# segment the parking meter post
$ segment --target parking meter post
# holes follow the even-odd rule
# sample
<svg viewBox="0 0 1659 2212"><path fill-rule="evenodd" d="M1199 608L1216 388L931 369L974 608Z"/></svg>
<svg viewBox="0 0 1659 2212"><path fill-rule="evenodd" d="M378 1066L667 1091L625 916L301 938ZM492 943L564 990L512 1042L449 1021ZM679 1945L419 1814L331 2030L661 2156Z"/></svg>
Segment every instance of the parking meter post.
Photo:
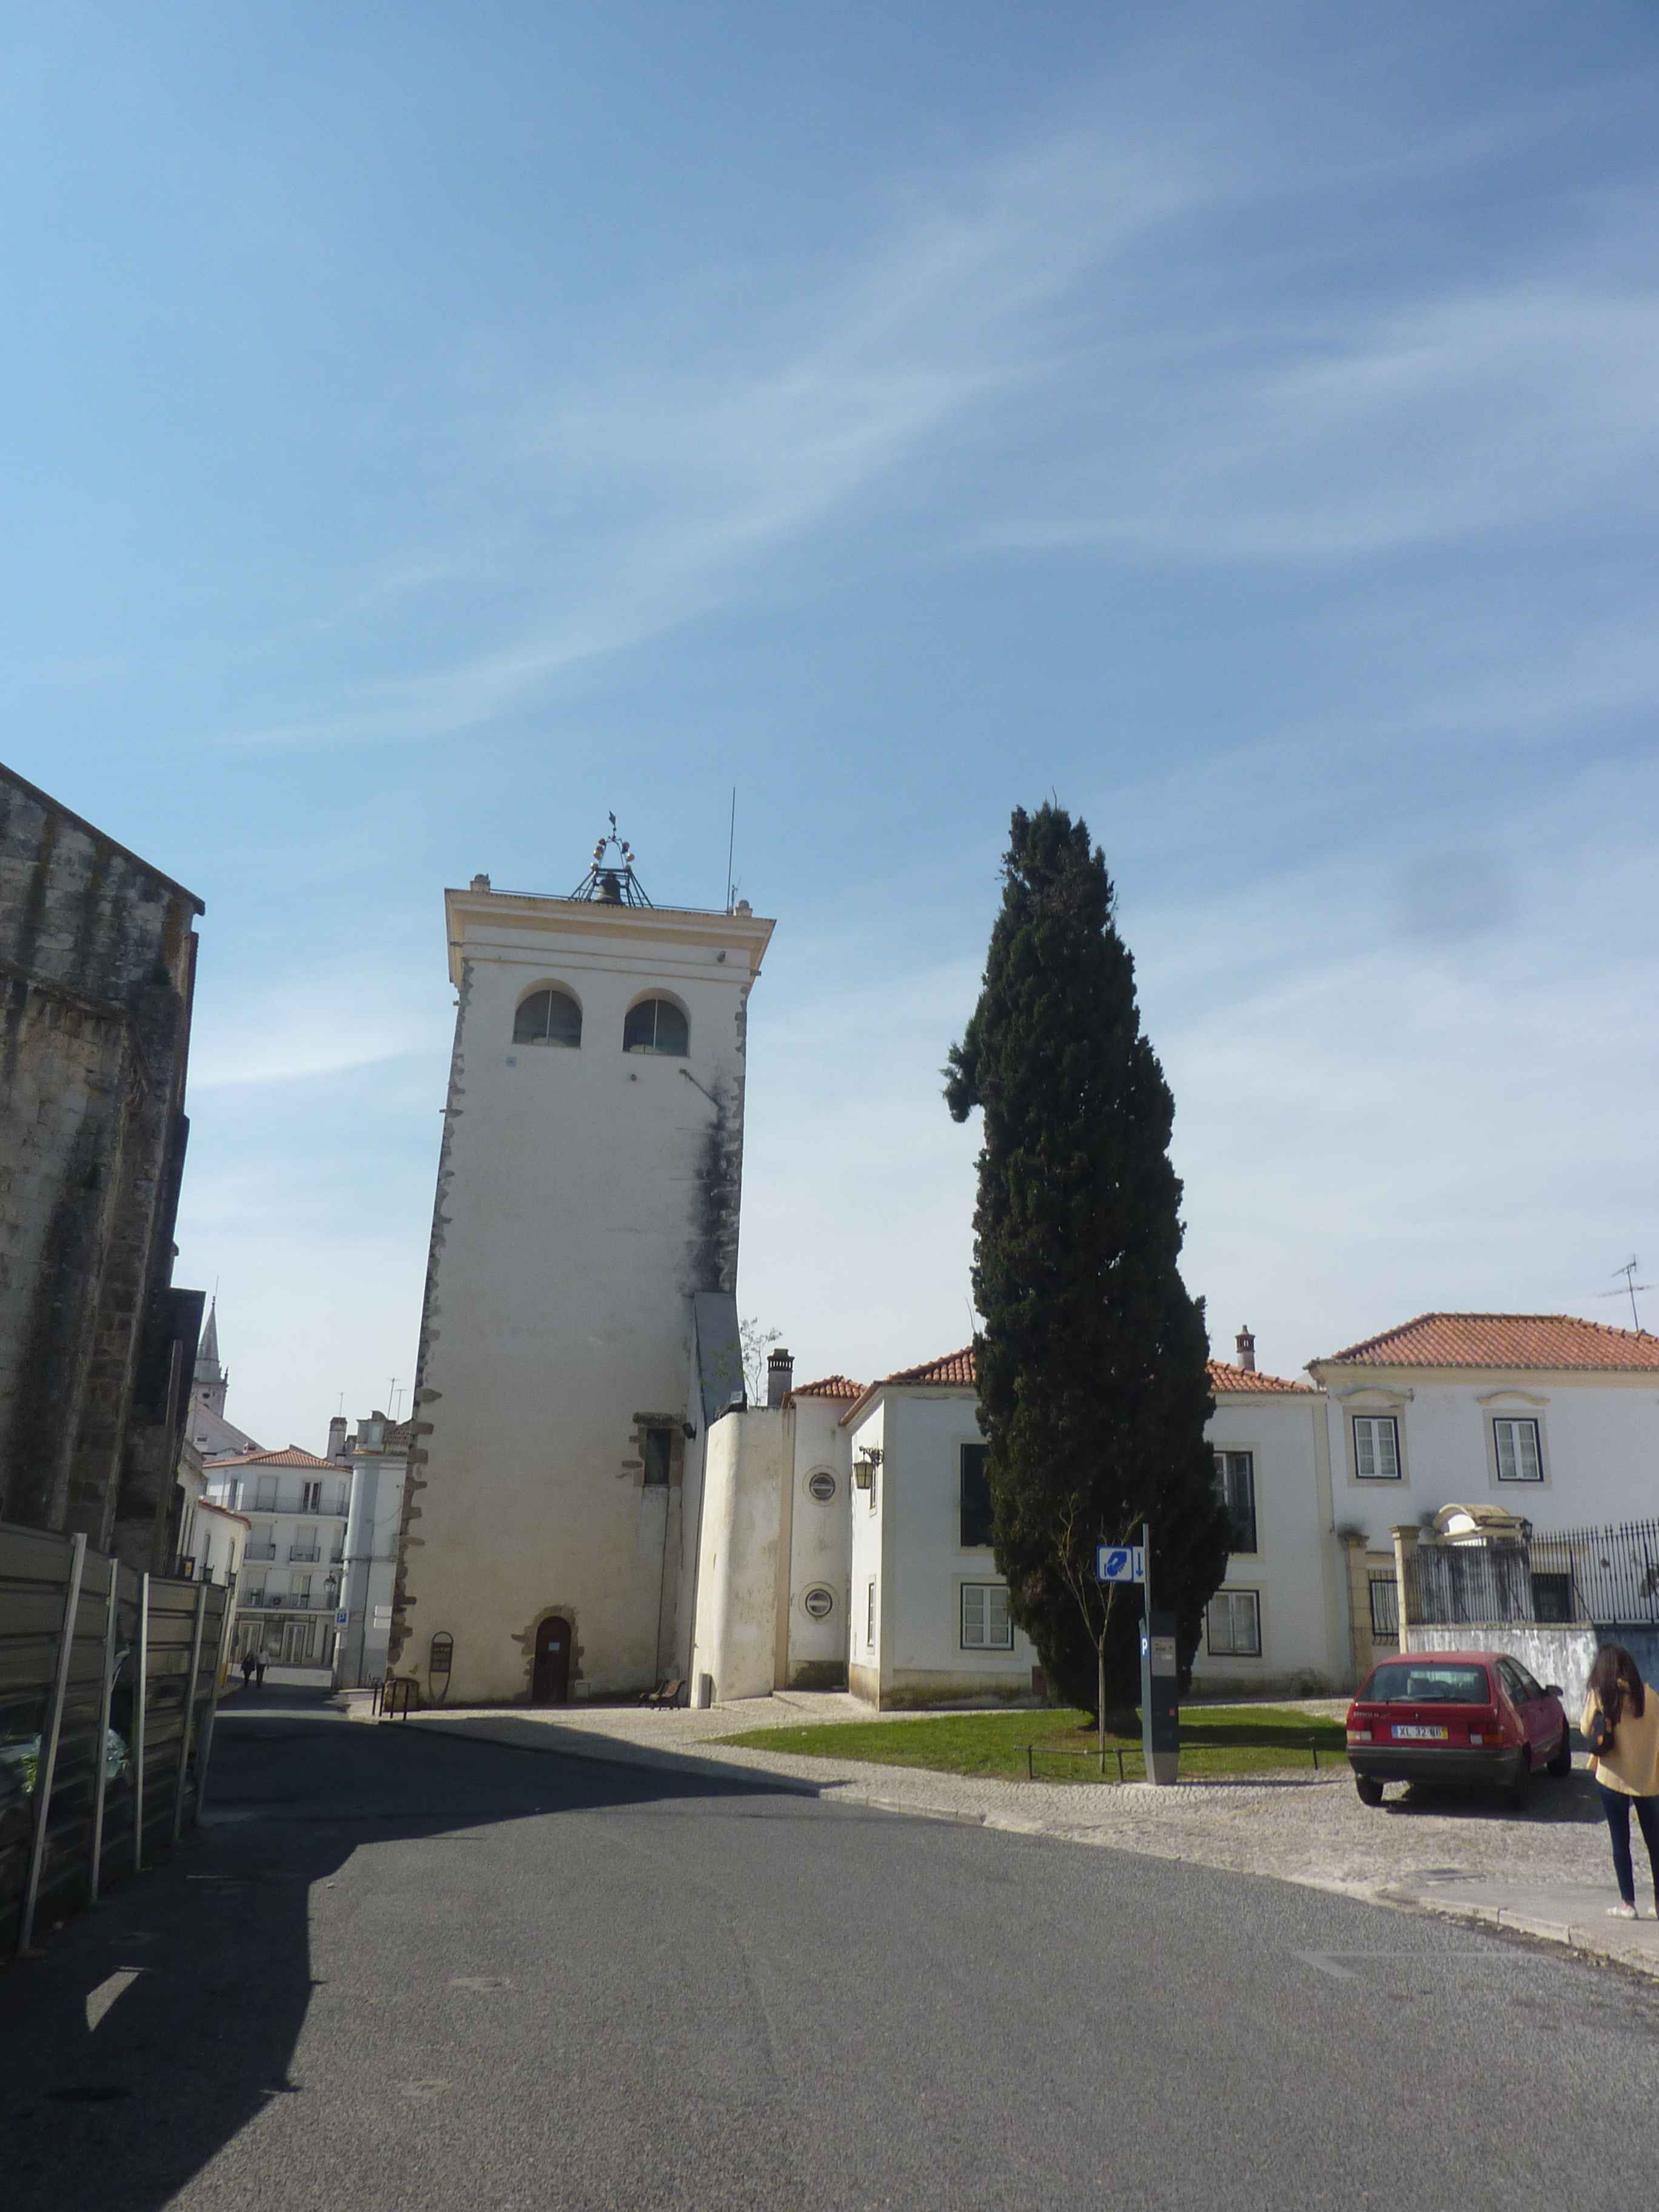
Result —
<svg viewBox="0 0 1659 2212"><path fill-rule="evenodd" d="M1143 1570L1144 1612L1141 1640L1141 1705L1143 1729L1143 1751L1146 1780L1160 1786L1173 1784L1178 1778L1179 1748L1178 1673L1176 1661L1176 1626L1174 1613L1152 1610L1150 1522L1143 1525L1144 1564Z"/></svg>

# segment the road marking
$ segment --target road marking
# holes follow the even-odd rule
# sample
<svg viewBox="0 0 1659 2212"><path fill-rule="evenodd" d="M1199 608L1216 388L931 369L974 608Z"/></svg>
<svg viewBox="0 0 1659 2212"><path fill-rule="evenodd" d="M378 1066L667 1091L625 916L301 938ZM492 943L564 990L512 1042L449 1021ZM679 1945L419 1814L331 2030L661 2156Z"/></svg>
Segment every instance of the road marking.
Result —
<svg viewBox="0 0 1659 2212"><path fill-rule="evenodd" d="M1292 1954L1318 1971L1334 1978L1347 1981L1358 1981L1363 1978L1349 1968L1336 1962L1335 1955L1329 1953L1299 1951Z"/></svg>
<svg viewBox="0 0 1659 2212"><path fill-rule="evenodd" d="M512 1984L508 1978L502 1976L478 1975L452 1978L449 1986L455 1989L472 1991L485 1992L510 1988Z"/></svg>
<svg viewBox="0 0 1659 2212"><path fill-rule="evenodd" d="M95 2030L113 2003L141 1975L149 1970L144 1968L125 1967L118 1969L103 1982L88 1994L85 2000L86 2021L88 2031Z"/></svg>

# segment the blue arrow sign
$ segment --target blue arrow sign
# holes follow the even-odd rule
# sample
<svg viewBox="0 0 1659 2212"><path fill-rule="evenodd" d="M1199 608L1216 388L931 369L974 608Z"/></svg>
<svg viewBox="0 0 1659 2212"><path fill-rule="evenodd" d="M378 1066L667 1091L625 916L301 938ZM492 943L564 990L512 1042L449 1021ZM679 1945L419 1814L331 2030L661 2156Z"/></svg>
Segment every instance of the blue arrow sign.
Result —
<svg viewBox="0 0 1659 2212"><path fill-rule="evenodd" d="M1138 1546L1111 1546L1102 1544L1097 1547L1097 1580L1103 1583L1139 1583L1145 1580L1145 1548Z"/></svg>

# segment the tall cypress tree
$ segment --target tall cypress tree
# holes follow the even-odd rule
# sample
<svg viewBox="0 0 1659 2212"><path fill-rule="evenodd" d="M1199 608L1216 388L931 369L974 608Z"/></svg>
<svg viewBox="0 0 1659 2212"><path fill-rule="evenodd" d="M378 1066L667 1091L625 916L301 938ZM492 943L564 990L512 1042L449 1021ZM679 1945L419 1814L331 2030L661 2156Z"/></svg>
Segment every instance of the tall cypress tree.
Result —
<svg viewBox="0 0 1659 2212"><path fill-rule="evenodd" d="M1032 815L1016 810L979 1002L945 1070L946 1103L956 1121L982 1109L973 1287L983 1331L976 1340L980 1421L987 1439L995 1553L1016 1620L1035 1643L1054 1689L1106 1720L1133 1710L1139 1680L1138 1605L1096 1581L1096 1544L1135 1540L1143 1519L1152 1522L1154 1602L1175 1610L1182 1682L1188 1683L1206 1603L1224 1577L1230 1529L1203 1430L1212 1409L1203 1304L1188 1294L1179 1275L1181 1184L1168 1157L1174 1100L1139 1019L1132 957L1115 927L1114 886L1083 822L1048 804Z"/></svg>

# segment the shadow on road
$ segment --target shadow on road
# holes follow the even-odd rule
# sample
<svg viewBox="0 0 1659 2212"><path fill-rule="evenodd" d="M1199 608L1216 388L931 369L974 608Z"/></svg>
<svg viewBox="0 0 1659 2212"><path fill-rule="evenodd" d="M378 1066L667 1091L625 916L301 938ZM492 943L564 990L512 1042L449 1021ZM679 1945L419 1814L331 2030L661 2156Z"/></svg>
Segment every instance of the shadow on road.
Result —
<svg viewBox="0 0 1659 2212"><path fill-rule="evenodd" d="M156 2212L275 2100L308 2093L290 2069L313 1989L348 1960L312 1960L309 1901L367 1843L424 1841L452 1850L487 1824L680 1798L753 1796L756 1780L556 1759L537 1753L414 1736L396 1725L354 1725L326 1711L321 1694L268 1687L226 1698L216 1732L207 1820L167 1862L46 1937L44 1954L0 1971L0 2200L10 2212Z"/></svg>

